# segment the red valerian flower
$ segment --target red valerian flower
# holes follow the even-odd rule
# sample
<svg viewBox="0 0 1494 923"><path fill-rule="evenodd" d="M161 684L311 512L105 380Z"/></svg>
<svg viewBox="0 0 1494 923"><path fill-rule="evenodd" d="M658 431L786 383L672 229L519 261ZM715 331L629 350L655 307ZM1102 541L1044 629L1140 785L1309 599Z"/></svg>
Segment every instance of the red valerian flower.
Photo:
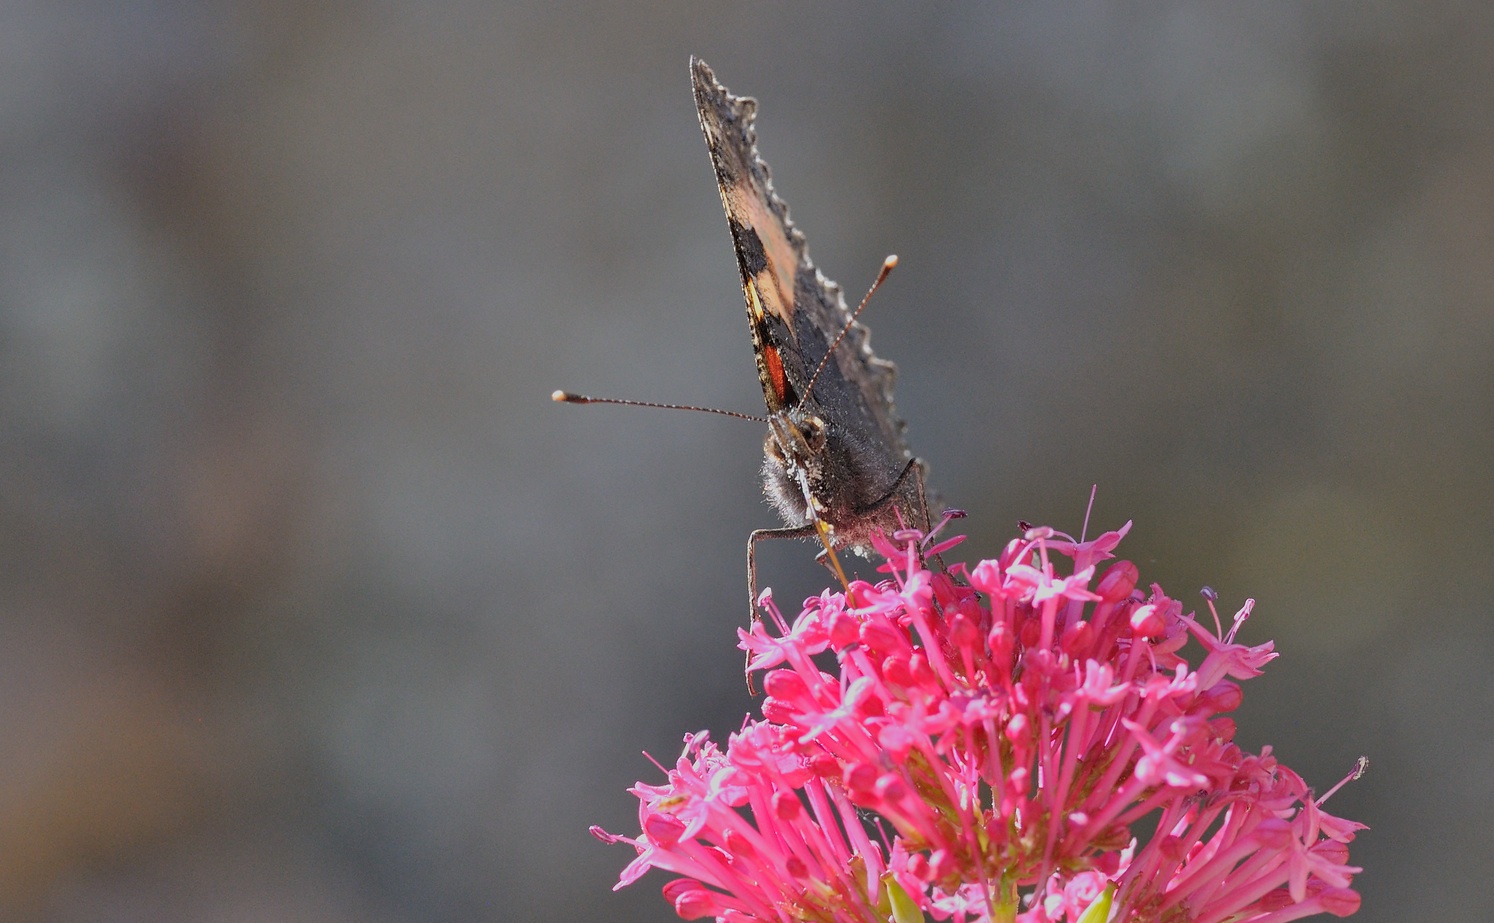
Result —
<svg viewBox="0 0 1494 923"><path fill-rule="evenodd" d="M1130 527L1084 542L1038 528L1011 542L997 559L934 571L926 567L919 534L904 532L880 546L891 579L813 598L790 625L764 595L771 622L739 633L753 670L765 671L762 717L746 722L722 750L705 734L692 735L663 785L637 784L641 833L631 838L593 830L605 842L629 842L637 851L618 888L656 867L678 876L663 888L681 918L724 921L980 921L1034 923L1282 923L1322 912L1345 917L1359 908L1346 846L1364 826L1328 815L1303 780L1265 750L1248 754L1233 742L1240 685L1276 656L1270 642L1251 647L1234 640L1254 604L1247 601L1226 633L1206 592L1214 626L1208 629L1156 586L1141 592L1137 567L1123 560L1095 573ZM1204 651L1196 666L1181 653L1191 636ZM1074 562L1065 576L1054 565L1065 556Z"/></svg>

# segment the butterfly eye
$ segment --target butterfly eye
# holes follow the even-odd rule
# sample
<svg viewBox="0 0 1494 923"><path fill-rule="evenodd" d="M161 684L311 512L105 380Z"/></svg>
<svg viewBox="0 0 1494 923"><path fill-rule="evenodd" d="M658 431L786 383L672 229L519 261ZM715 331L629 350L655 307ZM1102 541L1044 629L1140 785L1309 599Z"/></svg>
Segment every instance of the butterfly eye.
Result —
<svg viewBox="0 0 1494 923"><path fill-rule="evenodd" d="M813 416L808 416L802 421L801 432L807 446L814 452L818 452L824 447L826 439L826 431L824 422L820 418Z"/></svg>

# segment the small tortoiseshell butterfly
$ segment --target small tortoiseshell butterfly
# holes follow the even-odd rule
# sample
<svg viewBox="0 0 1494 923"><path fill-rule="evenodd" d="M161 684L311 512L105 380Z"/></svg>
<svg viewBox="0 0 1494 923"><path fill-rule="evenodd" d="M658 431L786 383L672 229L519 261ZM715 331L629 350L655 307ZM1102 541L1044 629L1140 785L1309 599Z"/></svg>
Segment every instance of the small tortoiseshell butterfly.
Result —
<svg viewBox="0 0 1494 923"><path fill-rule="evenodd" d="M803 233L791 223L787 206L772 189L769 168L758 153L753 125L757 101L728 93L705 63L692 57L691 72L697 110L713 164L738 264L768 423L762 470L766 495L787 526L753 531L748 546L749 591L756 606L755 547L765 538L819 538L828 563L845 584L835 550L871 553L870 535L911 528L927 532L930 521L924 486L924 466L910 451L892 399L895 366L872 353L867 331L846 306L840 287L819 272L809 258ZM571 402L643 403L590 398L557 391L553 399ZM896 262L889 256L878 284Z"/></svg>
<svg viewBox="0 0 1494 923"><path fill-rule="evenodd" d="M827 548L870 551L870 534L912 528L928 531L929 515L923 487L924 466L911 454L891 397L896 367L871 352L868 330L854 320L837 285L818 271L808 256L804 234L790 221L788 207L772 188L769 168L758 153L753 125L757 101L729 94L702 60L691 59L695 100L733 241L769 423L762 469L766 494L788 527L753 532L749 542L749 573L756 543L763 538L819 536Z"/></svg>

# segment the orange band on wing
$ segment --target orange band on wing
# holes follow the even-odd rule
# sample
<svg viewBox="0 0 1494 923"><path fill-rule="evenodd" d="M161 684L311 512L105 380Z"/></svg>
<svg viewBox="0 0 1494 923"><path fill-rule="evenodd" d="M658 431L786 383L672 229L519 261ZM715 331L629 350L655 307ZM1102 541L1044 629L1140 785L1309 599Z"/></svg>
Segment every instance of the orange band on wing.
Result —
<svg viewBox="0 0 1494 923"><path fill-rule="evenodd" d="M764 271L758 273L756 281L770 294L764 305L768 310L792 325L793 302L799 257L784 229L781 221L766 204L768 198L755 184L745 181L736 186L722 189L723 200L728 214L744 226L755 231L762 244L768 265Z"/></svg>

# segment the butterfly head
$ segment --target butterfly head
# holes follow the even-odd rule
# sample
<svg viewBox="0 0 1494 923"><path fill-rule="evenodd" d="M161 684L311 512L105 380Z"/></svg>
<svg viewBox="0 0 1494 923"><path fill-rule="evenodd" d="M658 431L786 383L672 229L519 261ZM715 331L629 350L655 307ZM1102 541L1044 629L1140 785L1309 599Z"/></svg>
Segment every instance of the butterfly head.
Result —
<svg viewBox="0 0 1494 923"><path fill-rule="evenodd" d="M763 468L765 487L770 502L790 525L804 525L826 511L815 498L815 488L825 477L826 449L829 438L829 424L819 415L800 406L771 414L764 444L764 463Z"/></svg>

